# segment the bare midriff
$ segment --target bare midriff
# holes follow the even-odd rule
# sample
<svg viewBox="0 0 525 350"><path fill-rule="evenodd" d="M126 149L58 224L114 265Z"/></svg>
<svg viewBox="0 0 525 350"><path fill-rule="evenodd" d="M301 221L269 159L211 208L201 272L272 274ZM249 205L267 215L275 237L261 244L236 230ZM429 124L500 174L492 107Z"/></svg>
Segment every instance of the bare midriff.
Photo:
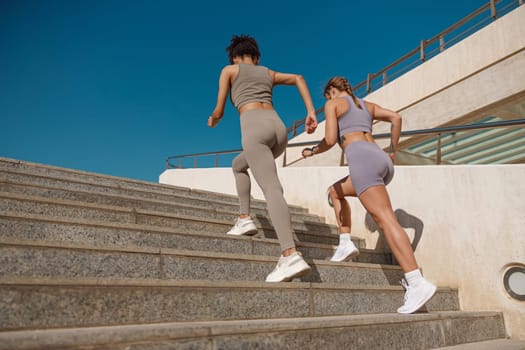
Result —
<svg viewBox="0 0 525 350"><path fill-rule="evenodd" d="M347 146L356 141L365 141L374 143L373 137L372 137L371 133L360 131L355 131L344 135L340 143L342 149L344 150Z"/></svg>
<svg viewBox="0 0 525 350"><path fill-rule="evenodd" d="M243 105L239 108L239 114L241 114L249 110L258 109L274 110L273 109L273 105L268 103L260 102L250 102Z"/></svg>

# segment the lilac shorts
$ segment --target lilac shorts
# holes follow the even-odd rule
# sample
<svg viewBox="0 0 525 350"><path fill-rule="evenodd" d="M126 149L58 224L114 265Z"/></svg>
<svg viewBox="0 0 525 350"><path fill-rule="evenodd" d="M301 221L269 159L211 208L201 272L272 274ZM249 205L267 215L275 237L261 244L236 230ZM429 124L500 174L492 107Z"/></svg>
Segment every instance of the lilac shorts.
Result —
<svg viewBox="0 0 525 350"><path fill-rule="evenodd" d="M358 197L367 189L372 186L381 185L386 185L392 180L394 173L394 169L392 161L388 155L375 143L364 141L356 141L345 147L345 152L349 166L350 178Z"/></svg>

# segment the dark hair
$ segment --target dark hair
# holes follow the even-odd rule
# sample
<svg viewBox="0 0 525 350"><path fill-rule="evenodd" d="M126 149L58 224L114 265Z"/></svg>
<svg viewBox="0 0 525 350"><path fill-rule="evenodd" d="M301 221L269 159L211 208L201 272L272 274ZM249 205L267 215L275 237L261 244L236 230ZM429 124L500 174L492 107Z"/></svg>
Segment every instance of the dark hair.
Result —
<svg viewBox="0 0 525 350"><path fill-rule="evenodd" d="M331 87L333 87L340 91L346 91L352 98L354 102L360 110L361 109L362 109L361 105L355 96L352 89L350 84L346 78L337 76L332 78L331 78L326 85L324 91L323 95L326 97L328 96L328 93Z"/></svg>
<svg viewBox="0 0 525 350"><path fill-rule="evenodd" d="M248 35L234 35L231 40L229 45L226 49L230 63L233 64L233 57L241 57L245 55L251 56L255 60L260 58L260 53L258 45L255 39Z"/></svg>

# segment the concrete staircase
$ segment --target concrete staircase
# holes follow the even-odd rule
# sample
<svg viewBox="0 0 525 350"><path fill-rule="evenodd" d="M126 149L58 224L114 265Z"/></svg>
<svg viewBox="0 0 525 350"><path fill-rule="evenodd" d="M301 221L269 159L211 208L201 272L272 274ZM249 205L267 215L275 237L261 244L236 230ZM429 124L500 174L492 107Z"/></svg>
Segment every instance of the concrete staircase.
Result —
<svg viewBox="0 0 525 350"><path fill-rule="evenodd" d="M0 158L0 349L104 349L109 350L146 349L428 349L490 340L505 341L505 328L502 314L497 312L465 312L460 310L457 290L442 286L428 304L425 312L409 315L399 315L394 312L402 303L404 291L398 283L403 273L388 254L371 251L361 246L361 254L356 262L332 263L328 261L337 242L336 229L303 208L290 206L298 247L314 269L310 274L295 282L270 284L262 281L275 266L279 252L279 246L262 201L253 201L252 208L260 231L256 237L229 237L225 234L237 216L237 197L162 185Z"/></svg>

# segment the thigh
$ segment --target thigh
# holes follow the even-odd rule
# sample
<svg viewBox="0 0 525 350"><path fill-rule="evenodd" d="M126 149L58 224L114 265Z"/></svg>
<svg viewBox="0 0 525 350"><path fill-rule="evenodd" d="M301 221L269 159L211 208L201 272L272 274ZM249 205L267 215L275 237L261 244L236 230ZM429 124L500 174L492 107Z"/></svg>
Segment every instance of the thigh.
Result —
<svg viewBox="0 0 525 350"><path fill-rule="evenodd" d="M360 201L368 212L376 219L380 219L395 218L390 199L385 185L375 185L366 189L359 197Z"/></svg>
<svg viewBox="0 0 525 350"><path fill-rule="evenodd" d="M278 178L276 164L271 149L266 144L258 143L252 143L246 146L243 152L245 158L256 181L264 192L264 191L272 186L276 186L280 187L280 183Z"/></svg>

